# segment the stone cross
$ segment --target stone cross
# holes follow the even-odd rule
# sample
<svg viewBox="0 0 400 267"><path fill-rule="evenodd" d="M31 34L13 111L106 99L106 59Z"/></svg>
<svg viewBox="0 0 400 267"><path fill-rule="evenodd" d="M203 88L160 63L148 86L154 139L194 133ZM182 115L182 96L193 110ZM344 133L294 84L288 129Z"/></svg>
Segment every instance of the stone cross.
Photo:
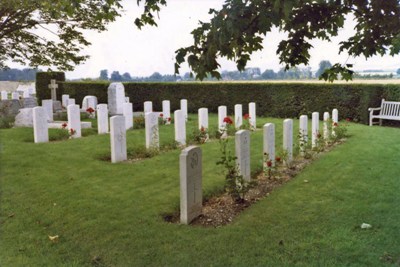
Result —
<svg viewBox="0 0 400 267"><path fill-rule="evenodd" d="M305 115L301 115L300 118L299 133L299 137L300 152L303 157L308 143L308 117Z"/></svg>
<svg viewBox="0 0 400 267"><path fill-rule="evenodd" d="M56 84L56 80L51 78L50 83L48 86L49 89L51 89L51 98L53 101L57 101L56 92L57 87L58 89L58 84Z"/></svg>
<svg viewBox="0 0 400 267"><path fill-rule="evenodd" d="M158 113L154 112L147 112L149 113L145 113L145 129L146 143L146 147L147 149L151 148L155 149L159 149L159 136L158 117Z"/></svg>
<svg viewBox="0 0 400 267"><path fill-rule="evenodd" d="M202 213L202 152L200 148L195 146L190 146L182 150L180 157L180 220L182 224L188 224Z"/></svg>
<svg viewBox="0 0 400 267"><path fill-rule="evenodd" d="M240 130L236 132L235 137L235 145L236 163L238 166L239 171L239 175L242 175L244 180L248 182L250 182L251 178L250 173L250 132L247 130Z"/></svg>
<svg viewBox="0 0 400 267"><path fill-rule="evenodd" d="M133 128L133 110L132 103L123 103L123 115L125 118L125 124L126 130Z"/></svg>
<svg viewBox="0 0 400 267"><path fill-rule="evenodd" d="M250 128L253 130L257 129L256 128L256 104L254 102L250 102L252 103L249 103L249 115L250 119L249 117Z"/></svg>
<svg viewBox="0 0 400 267"><path fill-rule="evenodd" d="M47 114L44 108L42 107L34 107L32 111L33 111L33 121L34 141L35 143L39 143L48 142L49 140L47 116Z"/></svg>
<svg viewBox="0 0 400 267"><path fill-rule="evenodd" d="M272 163L274 167L275 165L275 127L274 123L266 123L263 127L263 144L264 162L267 156Z"/></svg>
<svg viewBox="0 0 400 267"><path fill-rule="evenodd" d="M177 110L174 112L175 128L175 141L178 142L181 146L185 146L186 144L186 120L184 112L181 110Z"/></svg>
<svg viewBox="0 0 400 267"><path fill-rule="evenodd" d="M290 163L292 161L293 157L293 120L291 119L285 119L283 123L283 146L284 152L285 150L287 154L286 163Z"/></svg>
<svg viewBox="0 0 400 267"><path fill-rule="evenodd" d="M320 136L319 129L319 112L313 112L312 115L312 148L315 148L317 146L317 142Z"/></svg>
<svg viewBox="0 0 400 267"><path fill-rule="evenodd" d="M124 116L114 116L110 118L110 130L111 152L111 159L112 163L116 163L118 162L127 160L127 156L126 133L125 120Z"/></svg>
<svg viewBox="0 0 400 267"><path fill-rule="evenodd" d="M203 128L206 130L207 130L209 126L208 123L208 108L202 108L198 109L198 127L200 131L202 127Z"/></svg>
<svg viewBox="0 0 400 267"><path fill-rule="evenodd" d="M67 108L68 126L68 130L71 132L72 129L74 132L75 133L70 136L73 138L80 138L81 136L81 125L80 114L79 105L69 105Z"/></svg>
<svg viewBox="0 0 400 267"><path fill-rule="evenodd" d="M226 127L226 123L224 122L224 118L227 117L227 107L225 106L219 106L218 109L218 129L221 133L222 132L224 131Z"/></svg>
<svg viewBox="0 0 400 267"><path fill-rule="evenodd" d="M235 122L235 128L238 129L242 126L243 120L242 115L243 117L242 110L242 105L240 104L236 104L234 107L234 115L235 119L234 124Z"/></svg>
<svg viewBox="0 0 400 267"><path fill-rule="evenodd" d="M105 134L109 132L108 112L108 109L107 104L101 104L97 105L97 120L98 130L98 134Z"/></svg>

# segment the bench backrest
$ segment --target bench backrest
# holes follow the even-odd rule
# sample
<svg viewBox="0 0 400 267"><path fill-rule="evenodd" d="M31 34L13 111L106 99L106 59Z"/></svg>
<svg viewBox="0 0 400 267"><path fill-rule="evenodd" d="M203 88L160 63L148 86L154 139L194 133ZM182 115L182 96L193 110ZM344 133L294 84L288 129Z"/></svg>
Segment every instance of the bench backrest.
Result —
<svg viewBox="0 0 400 267"><path fill-rule="evenodd" d="M385 101L383 98L382 101L380 115L386 116L399 117L400 117L400 102L389 101Z"/></svg>

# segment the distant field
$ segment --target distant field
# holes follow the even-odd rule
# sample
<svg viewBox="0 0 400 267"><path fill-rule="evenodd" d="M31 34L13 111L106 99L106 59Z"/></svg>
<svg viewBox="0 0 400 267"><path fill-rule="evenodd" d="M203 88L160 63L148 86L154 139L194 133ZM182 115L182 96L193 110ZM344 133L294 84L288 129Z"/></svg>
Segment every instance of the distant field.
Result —
<svg viewBox="0 0 400 267"><path fill-rule="evenodd" d="M222 81L220 82L237 83L288 83L313 83L328 84L331 82L328 82L320 80L248 80L244 81ZM400 79L355 79L351 81L336 81L333 83L340 84L344 84L348 83L353 84L400 84Z"/></svg>

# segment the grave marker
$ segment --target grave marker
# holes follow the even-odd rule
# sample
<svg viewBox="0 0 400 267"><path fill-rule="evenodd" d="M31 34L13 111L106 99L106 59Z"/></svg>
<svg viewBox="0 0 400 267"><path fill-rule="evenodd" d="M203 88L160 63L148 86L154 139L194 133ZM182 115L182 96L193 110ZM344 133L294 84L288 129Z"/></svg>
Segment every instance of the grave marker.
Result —
<svg viewBox="0 0 400 267"><path fill-rule="evenodd" d="M8 100L8 95L7 91L3 91L5 90L1 91L1 100Z"/></svg>
<svg viewBox="0 0 400 267"><path fill-rule="evenodd" d="M170 117L171 119L170 108L170 101L168 100L163 100L162 103L162 109L163 119L165 122L165 124L170 124L171 122Z"/></svg>
<svg viewBox="0 0 400 267"><path fill-rule="evenodd" d="M108 105L109 111L111 115L122 115L123 113L123 103L125 103L125 93L123 84L119 82L114 82L116 83L111 83L108 88Z"/></svg>
<svg viewBox="0 0 400 267"><path fill-rule="evenodd" d="M69 98L67 102L67 107L70 105L75 105L75 99L73 98Z"/></svg>
<svg viewBox="0 0 400 267"><path fill-rule="evenodd" d="M238 129L242 126L243 122L243 120L242 115L243 117L242 110L242 105L240 104L236 104L234 107L234 111L235 119L234 124L235 122L235 128Z"/></svg>
<svg viewBox="0 0 400 267"><path fill-rule="evenodd" d="M97 106L97 118L98 130L98 134L105 134L109 132L108 110L107 104L100 104L98 105Z"/></svg>
<svg viewBox="0 0 400 267"><path fill-rule="evenodd" d="M132 103L123 103L123 115L125 118L125 122L126 130L133 128L133 114Z"/></svg>
<svg viewBox="0 0 400 267"><path fill-rule="evenodd" d="M308 118L306 115L302 115L300 116L299 129L299 137L300 152L303 157L308 143Z"/></svg>
<svg viewBox="0 0 400 267"><path fill-rule="evenodd" d="M49 84L48 87L51 91L51 98L53 101L57 101L56 92L57 87L58 89L58 84L56 84L56 80L55 79L51 79Z"/></svg>
<svg viewBox="0 0 400 267"><path fill-rule="evenodd" d="M330 136L329 131L328 125L330 117L330 116L329 112L324 112L323 117L323 133L325 141L327 141L329 138L329 134Z"/></svg>
<svg viewBox="0 0 400 267"><path fill-rule="evenodd" d="M181 99L180 102L180 111L181 109L184 115L186 121L188 117L188 103L186 99Z"/></svg>
<svg viewBox="0 0 400 267"><path fill-rule="evenodd" d="M68 126L68 130L72 138L80 138L81 136L81 125L80 114L79 105L69 105L67 108Z"/></svg>
<svg viewBox="0 0 400 267"><path fill-rule="evenodd" d="M225 131L226 125L225 121L224 123L224 118L228 117L227 116L227 107L225 106L219 106L218 109L218 128L220 132L221 132Z"/></svg>
<svg viewBox="0 0 400 267"><path fill-rule="evenodd" d="M285 119L283 123L283 148L286 153L287 156L285 160L286 160L287 163L290 163L292 161L293 157L293 120L291 119Z"/></svg>
<svg viewBox="0 0 400 267"><path fill-rule="evenodd" d="M239 175L242 175L244 180L248 182L251 180L250 171L250 132L247 130L240 130L236 132L235 137L235 153L237 158L236 161L239 171Z"/></svg>
<svg viewBox="0 0 400 267"><path fill-rule="evenodd" d="M150 101L145 101L144 104L144 114L151 112L153 112L152 102Z"/></svg>
<svg viewBox="0 0 400 267"><path fill-rule="evenodd" d="M158 117L158 113L154 112L147 112L149 113L145 113L145 130L146 144L146 148L148 149L152 148L153 149L159 149L159 136Z"/></svg>
<svg viewBox="0 0 400 267"><path fill-rule="evenodd" d="M312 148L314 148L316 147L318 143L318 139L320 138L319 127L319 113L317 112L313 112L312 115Z"/></svg>
<svg viewBox="0 0 400 267"><path fill-rule="evenodd" d="M19 100L20 94L17 92L12 92L11 97L12 100Z"/></svg>
<svg viewBox="0 0 400 267"><path fill-rule="evenodd" d="M275 127L274 123L266 123L263 127L263 143L264 163L267 156L272 163L272 166L275 166Z"/></svg>
<svg viewBox="0 0 400 267"><path fill-rule="evenodd" d="M49 140L47 117L47 113L43 107L34 107L32 111L33 113L33 121L34 141L35 143L39 143L48 142Z"/></svg>
<svg viewBox="0 0 400 267"><path fill-rule="evenodd" d="M114 163L127 160L127 154L126 135L126 131L125 120L124 116L114 116L110 118L110 130L111 152L111 162Z"/></svg>
<svg viewBox="0 0 400 267"><path fill-rule="evenodd" d="M249 105L249 119L250 129L255 130L256 128L256 104L254 102L250 102Z"/></svg>
<svg viewBox="0 0 400 267"><path fill-rule="evenodd" d="M180 220L182 224L188 224L194 219L200 215L202 211L202 152L200 148L195 146L191 146L182 150L180 157Z"/></svg>
<svg viewBox="0 0 400 267"><path fill-rule="evenodd" d="M68 106L69 95L67 94L63 94L62 97L62 107L65 108Z"/></svg>
<svg viewBox="0 0 400 267"><path fill-rule="evenodd" d="M175 130L175 141L179 143L182 146L186 145L186 119L184 114L182 110L177 110L174 112Z"/></svg>
<svg viewBox="0 0 400 267"><path fill-rule="evenodd" d="M198 126L200 131L203 127L203 129L206 130L208 129L208 109L206 108L201 108L199 109L198 110Z"/></svg>
<svg viewBox="0 0 400 267"><path fill-rule="evenodd" d="M47 99L49 100L42 100L42 106L44 109L47 115L48 119L47 121L49 122L53 122L53 100L51 99Z"/></svg>

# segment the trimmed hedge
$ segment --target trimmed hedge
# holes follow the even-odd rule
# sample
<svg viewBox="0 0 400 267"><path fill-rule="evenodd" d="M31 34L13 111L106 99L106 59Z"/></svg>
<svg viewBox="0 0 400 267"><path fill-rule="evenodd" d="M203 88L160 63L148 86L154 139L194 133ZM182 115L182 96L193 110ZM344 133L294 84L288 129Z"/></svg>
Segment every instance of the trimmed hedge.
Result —
<svg viewBox="0 0 400 267"><path fill-rule="evenodd" d="M58 85L59 85L57 91L56 89L57 95L57 99L61 99L62 91L62 84L65 80L65 73L63 72L38 72L36 75L36 96L38 99L38 103L39 103L44 99L51 99L51 91L48 87L49 83L50 85L50 80L55 79Z"/></svg>

